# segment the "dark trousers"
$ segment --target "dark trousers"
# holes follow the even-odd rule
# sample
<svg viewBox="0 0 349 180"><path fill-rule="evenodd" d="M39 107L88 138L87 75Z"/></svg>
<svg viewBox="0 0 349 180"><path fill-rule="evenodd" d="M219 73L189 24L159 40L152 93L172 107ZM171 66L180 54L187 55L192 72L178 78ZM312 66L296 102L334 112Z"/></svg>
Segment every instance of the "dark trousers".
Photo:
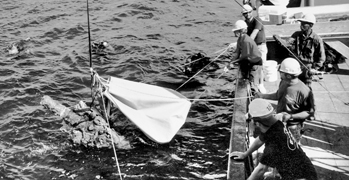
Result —
<svg viewBox="0 0 349 180"><path fill-rule="evenodd" d="M311 86L313 78L313 74L310 73L310 69L312 68L312 64L305 62L301 62L306 66L308 67L301 66L302 70L302 72L299 76L298 78L306 85L312 90Z"/></svg>

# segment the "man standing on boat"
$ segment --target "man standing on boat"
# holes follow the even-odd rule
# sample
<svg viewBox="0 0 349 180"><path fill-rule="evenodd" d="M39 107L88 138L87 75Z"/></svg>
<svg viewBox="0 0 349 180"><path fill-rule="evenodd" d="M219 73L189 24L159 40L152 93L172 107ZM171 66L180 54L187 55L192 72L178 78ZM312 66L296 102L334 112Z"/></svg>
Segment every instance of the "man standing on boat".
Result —
<svg viewBox="0 0 349 180"><path fill-rule="evenodd" d="M243 4L242 15L244 16L246 24L247 24L247 35L248 35L254 40L257 45L258 48L262 55L261 58L262 56L263 63L265 63L267 59L267 54L268 50L266 44L266 39L263 25L261 19L252 15L253 10L251 6L246 4L244 6Z"/></svg>
<svg viewBox="0 0 349 180"><path fill-rule="evenodd" d="M297 55L299 59L306 67L302 66L302 73L298 78L311 88L311 85L313 76L320 67L322 67L326 59L324 46L323 41L320 36L315 33L312 28L316 21L316 17L312 14L305 14L301 19L297 20L301 23L300 27L301 31L297 31L291 35L291 37L288 41L290 49Z"/></svg>
<svg viewBox="0 0 349 180"><path fill-rule="evenodd" d="M279 68L280 75L281 79L278 90L274 93L268 94L256 93L255 98L260 98L274 100L278 100L276 112L283 114L283 120L297 142L299 144L302 136L303 123L306 119L310 119L314 114L315 111L314 98L313 94L309 87L304 84L304 83L297 78L302 73L301 68L299 63L296 59L292 58L287 58L283 60Z"/></svg>
<svg viewBox="0 0 349 180"><path fill-rule="evenodd" d="M250 119L261 129L262 133L254 142L246 152L232 152L229 156L235 160L241 160L252 154L252 152L258 149L263 144L265 144L265 149L257 167L253 171L248 179L251 180L262 179L269 166L270 167L276 168L280 174L283 180L317 180L317 175L313 165L302 149L294 140L292 136L282 122L280 121L282 114L276 114L271 104L265 100L261 99L254 99L249 106L248 114Z"/></svg>
<svg viewBox="0 0 349 180"><path fill-rule="evenodd" d="M237 38L239 39L237 40L235 56L232 58L232 62L230 61L225 65L224 71L228 71L231 63L235 63L240 62L241 72L246 79L249 75L250 71L254 79L253 81L254 85L258 88L260 92L266 93L264 86L264 80L262 68L263 64L263 61L261 57L261 53L258 49L257 45L251 37L246 34L247 30L247 24L242 20L237 20L232 30Z"/></svg>

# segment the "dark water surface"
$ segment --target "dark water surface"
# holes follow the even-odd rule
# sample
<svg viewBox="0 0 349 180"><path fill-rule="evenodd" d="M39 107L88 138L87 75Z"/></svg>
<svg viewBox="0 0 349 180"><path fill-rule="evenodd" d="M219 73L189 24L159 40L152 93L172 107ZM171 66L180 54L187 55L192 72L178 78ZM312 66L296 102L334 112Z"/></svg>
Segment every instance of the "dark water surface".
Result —
<svg viewBox="0 0 349 180"><path fill-rule="evenodd" d="M0 5L1 45L0 71L0 179L119 179L112 149L95 150L80 148L71 146L66 134L60 130L61 122L57 116L44 109L39 103L42 95L48 95L67 106L75 105L79 100L90 101L90 78L89 69L86 0L1 0ZM188 79L177 68L184 64L184 58L194 53L203 52L214 58L214 52L225 48L227 44L236 40L231 31L233 23L240 18L240 7L232 0L138 0L90 0L90 20L92 41L108 41L116 50L104 57L93 56L93 68L103 77L113 76L175 89ZM197 101L193 105L184 126L169 144L156 147L147 145L135 147L129 150L117 150L121 172L125 174L124 179L225 179L227 166L227 155L230 135L230 121L232 114L231 102L219 101ZM214 72L202 73L193 81L178 91L189 98L201 97L202 99L227 98L233 89L234 72L216 79L222 72L222 68ZM12 43L28 37L32 38L25 46L31 53L15 58L7 54L6 47Z"/></svg>

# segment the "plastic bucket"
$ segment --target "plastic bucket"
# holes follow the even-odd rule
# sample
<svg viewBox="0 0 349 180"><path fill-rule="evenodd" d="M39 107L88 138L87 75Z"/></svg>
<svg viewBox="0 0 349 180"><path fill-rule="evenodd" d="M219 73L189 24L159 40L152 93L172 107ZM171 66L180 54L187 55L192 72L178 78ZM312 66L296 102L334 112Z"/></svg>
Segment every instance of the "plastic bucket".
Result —
<svg viewBox="0 0 349 180"><path fill-rule="evenodd" d="M273 82L277 81L277 62L273 60L267 60L263 65L264 76L264 80L268 82Z"/></svg>

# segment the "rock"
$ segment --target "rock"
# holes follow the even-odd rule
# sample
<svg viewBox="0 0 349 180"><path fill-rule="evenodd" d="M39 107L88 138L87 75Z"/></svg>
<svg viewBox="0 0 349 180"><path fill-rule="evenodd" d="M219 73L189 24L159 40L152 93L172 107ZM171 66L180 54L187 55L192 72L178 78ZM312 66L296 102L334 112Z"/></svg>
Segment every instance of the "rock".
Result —
<svg viewBox="0 0 349 180"><path fill-rule="evenodd" d="M86 147L97 148L107 147L108 148L112 148L112 141L117 148L122 149L130 149L131 147L130 142L123 136L118 133L113 129L110 128L108 124L95 109L89 109L84 102L80 101L78 105L77 105L72 108L68 108L61 104L55 101L48 96L44 96L40 104L41 104L60 116L60 118L64 119L62 122L63 127L61 129L69 134L71 140L74 145L82 145Z"/></svg>

